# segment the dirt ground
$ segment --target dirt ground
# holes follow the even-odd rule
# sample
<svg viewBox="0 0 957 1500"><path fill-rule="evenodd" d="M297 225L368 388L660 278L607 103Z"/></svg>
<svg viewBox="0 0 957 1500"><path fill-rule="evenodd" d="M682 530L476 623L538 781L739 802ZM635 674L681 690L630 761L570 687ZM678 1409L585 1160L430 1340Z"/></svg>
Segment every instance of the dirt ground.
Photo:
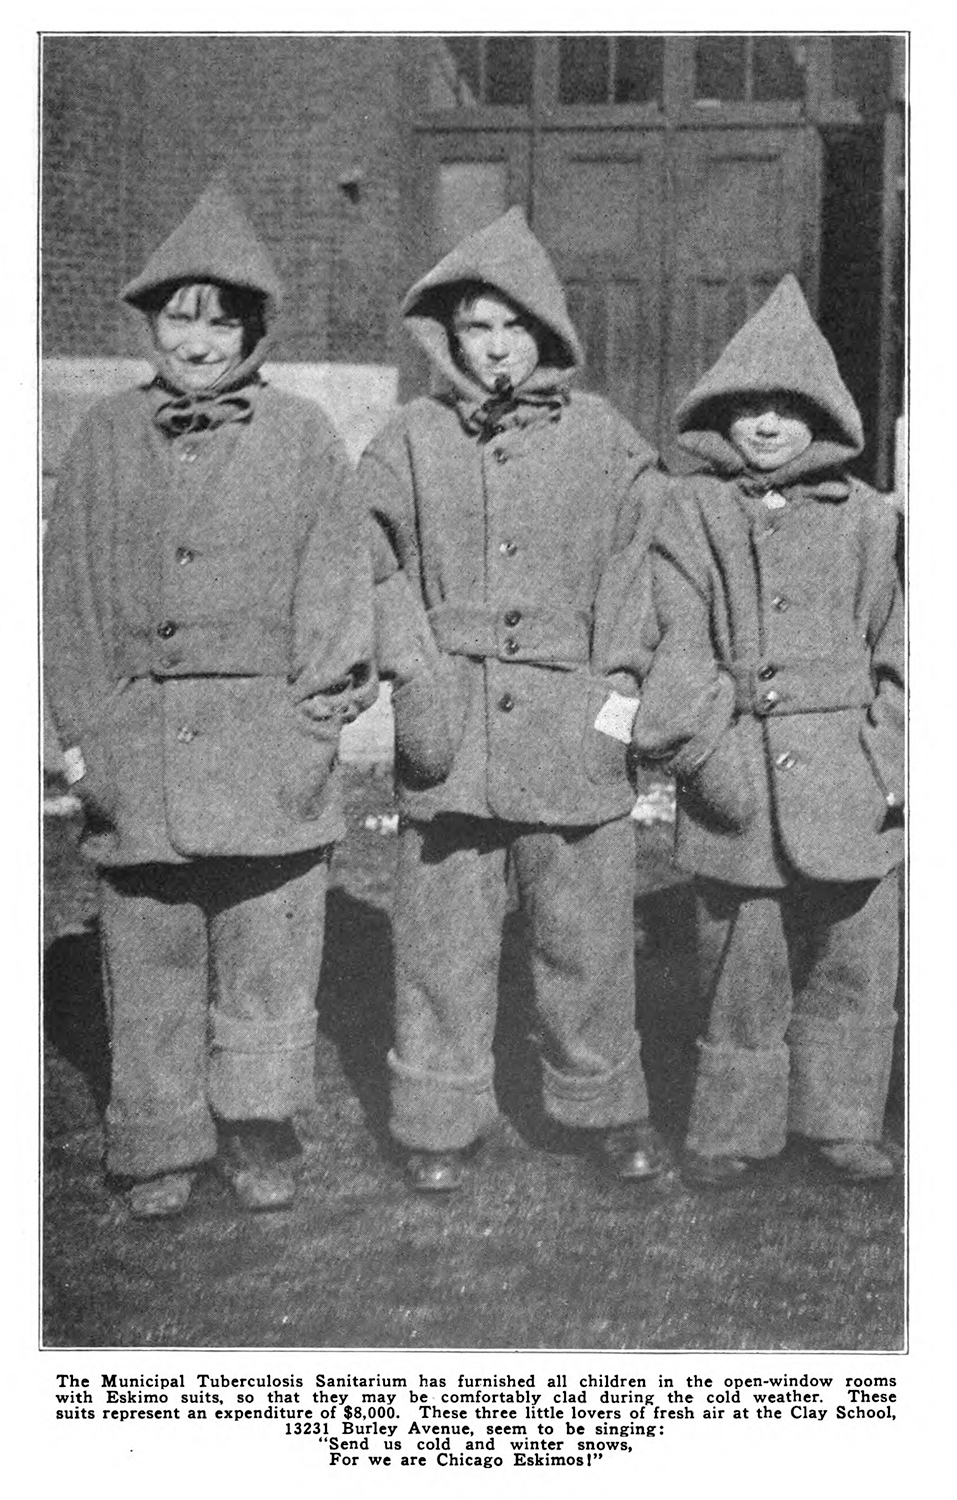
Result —
<svg viewBox="0 0 957 1500"><path fill-rule="evenodd" d="M840 1185L799 1146L728 1193L689 1192L673 1170L653 1184L625 1186L598 1178L573 1133L559 1132L542 1117L529 1029L527 976L519 918L510 918L503 954L497 1058L501 1120L475 1161L472 1180L459 1196L439 1201L409 1195L387 1138L385 1065L391 998L390 894L396 842L389 775L353 771L349 783L350 834L335 859L319 1005L320 1037L315 1108L297 1122L304 1147L302 1190L291 1213L243 1217L213 1175L202 1178L183 1219L151 1226L132 1222L103 1182L101 1116L108 1089L109 1051L98 972L94 880L76 853L77 819L49 818L46 825L45 979L44 1341L53 1347L894 1350L905 1342L903 1185ZM636 960L644 1051L656 1122L675 1150L684 1127L700 1016L691 977L691 899L669 863L670 832L661 825L637 829ZM898 1062L888 1127L900 1139L903 1090Z"/></svg>

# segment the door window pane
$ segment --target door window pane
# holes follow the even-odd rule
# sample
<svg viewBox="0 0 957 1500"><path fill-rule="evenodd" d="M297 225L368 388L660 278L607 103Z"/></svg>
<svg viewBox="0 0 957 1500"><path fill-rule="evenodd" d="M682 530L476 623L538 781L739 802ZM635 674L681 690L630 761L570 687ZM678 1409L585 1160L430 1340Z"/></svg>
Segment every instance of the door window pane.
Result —
<svg viewBox="0 0 957 1500"><path fill-rule="evenodd" d="M795 37L778 36L755 38L753 46L753 99L760 102L771 101L799 101L804 98L805 86L806 49L802 40Z"/></svg>
<svg viewBox="0 0 957 1500"><path fill-rule="evenodd" d="M609 96L610 50L609 39L601 37L565 37L560 40L559 65L559 103L566 105L606 103Z"/></svg>
<svg viewBox="0 0 957 1500"><path fill-rule="evenodd" d="M531 102L533 69L533 41L527 37L444 36L423 39L423 45L428 49L429 65L428 101L430 109L474 108L483 105L526 105Z"/></svg>
<svg viewBox="0 0 957 1500"><path fill-rule="evenodd" d="M525 37L487 38L485 46L485 102L491 105L522 105L530 103L532 92L532 69L533 48L532 39Z"/></svg>
<svg viewBox="0 0 957 1500"><path fill-rule="evenodd" d="M458 162L441 164L437 184L436 226L439 253L444 253L466 236L485 226L505 212L507 205L507 167L505 162Z"/></svg>
<svg viewBox="0 0 957 1500"><path fill-rule="evenodd" d="M832 68L834 92L837 96L851 100L865 113L872 108L885 108L889 97L891 78L891 54L889 37L837 36L832 39Z"/></svg>
<svg viewBox="0 0 957 1500"><path fill-rule="evenodd" d="M433 109L467 108L476 106L481 100L481 64L480 37L449 37L429 39L429 107Z"/></svg>
<svg viewBox="0 0 957 1500"><path fill-rule="evenodd" d="M746 95L746 38L738 37L715 36L700 39L695 46L695 100L700 103L744 102Z"/></svg>
<svg viewBox="0 0 957 1500"><path fill-rule="evenodd" d="M661 102L663 94L664 39L659 37L617 37L614 102L619 104Z"/></svg>

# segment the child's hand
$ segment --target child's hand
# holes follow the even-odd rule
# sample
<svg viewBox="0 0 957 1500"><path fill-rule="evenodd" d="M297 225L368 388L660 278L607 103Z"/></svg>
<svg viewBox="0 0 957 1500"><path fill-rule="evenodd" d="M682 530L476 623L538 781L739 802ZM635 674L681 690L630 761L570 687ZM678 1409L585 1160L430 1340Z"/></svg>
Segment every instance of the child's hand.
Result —
<svg viewBox="0 0 957 1500"><path fill-rule="evenodd" d="M365 666L357 666L345 677L331 683L321 691L303 700L301 706L307 717L314 722L336 722L340 724L352 723L374 700L378 691L378 685L373 673Z"/></svg>

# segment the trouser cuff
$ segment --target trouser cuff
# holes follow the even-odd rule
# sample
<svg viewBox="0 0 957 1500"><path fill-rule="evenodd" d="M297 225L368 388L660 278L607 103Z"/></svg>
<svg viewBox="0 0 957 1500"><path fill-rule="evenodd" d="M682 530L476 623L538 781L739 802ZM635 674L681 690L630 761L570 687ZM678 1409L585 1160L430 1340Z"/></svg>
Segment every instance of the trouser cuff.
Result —
<svg viewBox="0 0 957 1500"><path fill-rule="evenodd" d="M442 1073L406 1064L393 1050L388 1053L388 1065L391 1076L391 1105L390 1128L394 1139L410 1148L435 1151L464 1149L479 1137L497 1118L492 1069L471 1075Z"/></svg>
<svg viewBox="0 0 957 1500"><path fill-rule="evenodd" d="M700 1042L700 1056L686 1144L689 1149L705 1156L738 1156L758 1159L778 1155L785 1146L788 1112L789 1060L787 1047L748 1049Z"/></svg>
<svg viewBox="0 0 957 1500"><path fill-rule="evenodd" d="M314 1014L297 1020L280 1022L246 1021L213 1012L207 1092L214 1114L226 1120L251 1119L284 1120L298 1111L311 1108L315 1101L315 1054L317 1022Z"/></svg>
<svg viewBox="0 0 957 1500"><path fill-rule="evenodd" d="M876 1028L845 1022L830 1022L813 1016L793 1017L788 1032L791 1060L789 1127L794 1132L819 1140L879 1140L882 1135L893 1053L894 1017Z"/></svg>
<svg viewBox="0 0 957 1500"><path fill-rule="evenodd" d="M549 1115L561 1124L575 1128L595 1128L646 1120L650 1111L639 1049L637 1042L621 1062L614 1068L602 1074L573 1074L558 1070L546 1060L542 1060L544 1106Z"/></svg>
<svg viewBox="0 0 957 1500"><path fill-rule="evenodd" d="M106 1163L108 1172L114 1175L143 1179L199 1164L214 1157L218 1148L214 1122L205 1105L198 1105L187 1112L169 1116L133 1117L122 1108L111 1104L106 1113L107 1146Z"/></svg>

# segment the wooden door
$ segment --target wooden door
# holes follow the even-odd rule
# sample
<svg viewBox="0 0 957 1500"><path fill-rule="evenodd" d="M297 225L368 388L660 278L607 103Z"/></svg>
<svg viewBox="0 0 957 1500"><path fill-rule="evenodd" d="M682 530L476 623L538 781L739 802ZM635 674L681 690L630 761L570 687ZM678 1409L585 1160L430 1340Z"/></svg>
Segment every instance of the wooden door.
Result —
<svg viewBox="0 0 957 1500"><path fill-rule="evenodd" d="M761 129L686 130L676 133L671 226L672 243L667 350L664 445L669 448L671 414L680 400L715 360L734 332L760 307L781 277L790 270L797 275L813 309L816 299L816 193L819 141L811 129Z"/></svg>
<svg viewBox="0 0 957 1500"><path fill-rule="evenodd" d="M534 230L550 253L566 289L570 312L586 349L585 387L601 392L653 442L658 425L662 367L662 271L664 172L663 136L659 131L596 131L546 131L537 145L533 179Z"/></svg>

